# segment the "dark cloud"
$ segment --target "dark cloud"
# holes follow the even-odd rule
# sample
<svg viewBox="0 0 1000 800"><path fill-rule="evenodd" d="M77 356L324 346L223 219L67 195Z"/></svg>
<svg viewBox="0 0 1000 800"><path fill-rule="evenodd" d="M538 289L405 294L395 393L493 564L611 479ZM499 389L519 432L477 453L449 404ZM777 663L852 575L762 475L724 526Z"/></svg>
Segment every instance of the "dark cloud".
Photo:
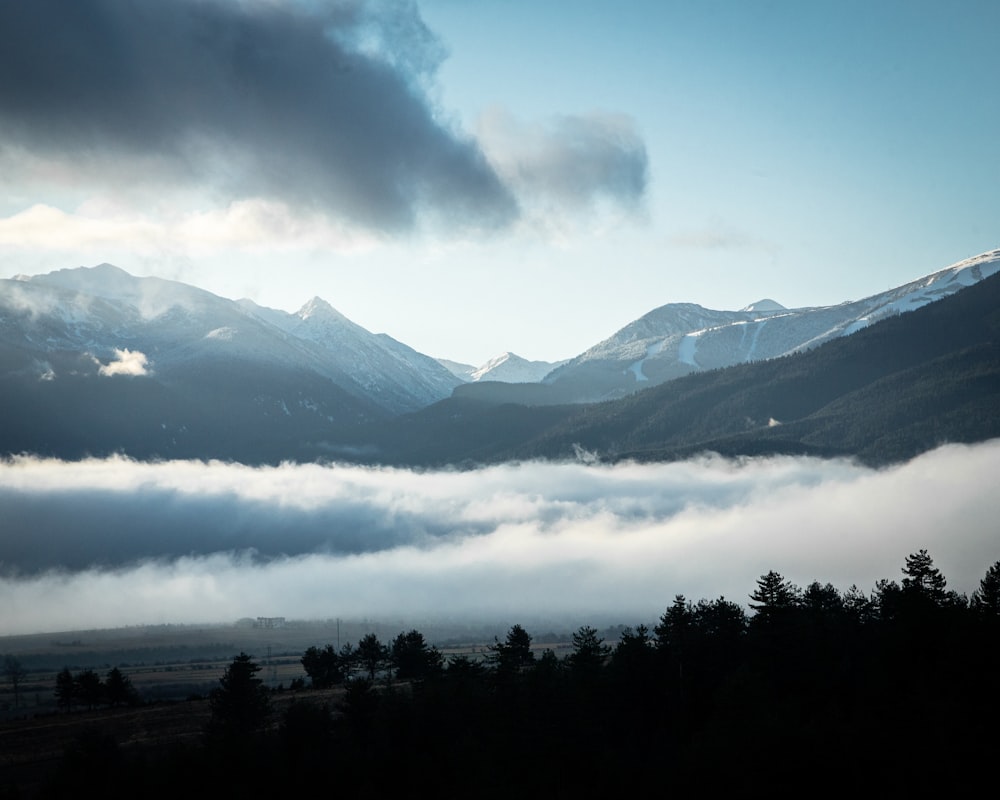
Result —
<svg viewBox="0 0 1000 800"><path fill-rule="evenodd" d="M184 557L198 557L221 553L240 553L260 564L279 557L321 553L348 555L425 544L455 535L455 519L436 515L430 507L403 514L366 496L328 497L319 504L305 507L241 496L228 488L206 494L153 484L132 492L99 484L82 489L50 488L37 493L0 488L0 506L5 510L0 543L0 573L33 574L53 569L79 571L90 568L117 569L146 560L172 561ZM461 527L462 535L487 532L492 527L482 522L471 522Z"/></svg>
<svg viewBox="0 0 1000 800"><path fill-rule="evenodd" d="M425 27L413 3L178 0L145 3L116 0L17 0L0 4L0 131L8 148L15 145L39 157L64 159L75 169L103 173L106 180L208 184L228 198L265 195L302 207L314 207L374 230L404 230L426 213L458 226L500 226L516 216L516 203L474 142L440 122L425 90L442 56L440 44Z"/></svg>

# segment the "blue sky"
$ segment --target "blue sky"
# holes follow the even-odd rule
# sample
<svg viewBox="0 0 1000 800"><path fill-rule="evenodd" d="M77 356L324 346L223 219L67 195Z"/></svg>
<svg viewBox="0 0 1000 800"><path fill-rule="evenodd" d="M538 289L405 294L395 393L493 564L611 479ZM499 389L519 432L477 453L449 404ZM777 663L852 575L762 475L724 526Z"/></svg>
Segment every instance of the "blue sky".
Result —
<svg viewBox="0 0 1000 800"><path fill-rule="evenodd" d="M136 21L109 0L81 3L72 15L53 0L39 0L28 14L3 10L0 93L0 277L110 261L136 274L177 278L226 296L293 310L318 294L370 331L386 332L428 354L478 364L506 349L537 360L571 357L657 305L678 300L734 309L766 296L790 306L831 304L881 291L1000 245L1000 47L1000 5L992 2L553 2L425 0L418 3L176 3L200 12ZM184 47L198 24L214 44L236 29L260 56L246 72L237 49ZM329 57L309 47L309 25L342 48ZM329 113L308 113L331 97Z"/></svg>

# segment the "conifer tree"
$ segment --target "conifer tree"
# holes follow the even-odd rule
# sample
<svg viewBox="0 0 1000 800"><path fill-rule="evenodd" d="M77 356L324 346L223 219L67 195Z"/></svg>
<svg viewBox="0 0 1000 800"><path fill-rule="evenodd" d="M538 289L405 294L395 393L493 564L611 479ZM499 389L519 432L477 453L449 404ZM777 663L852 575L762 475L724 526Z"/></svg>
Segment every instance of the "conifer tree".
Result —
<svg viewBox="0 0 1000 800"><path fill-rule="evenodd" d="M256 677L261 668L248 654L241 652L226 669L220 681L220 686L212 691L209 698L212 716L209 726L210 733L226 738L237 738L259 729L264 725L271 710L269 692L261 679Z"/></svg>
<svg viewBox="0 0 1000 800"><path fill-rule="evenodd" d="M1000 561L996 561L987 571L973 595L972 606L976 613L982 616L1000 620Z"/></svg>
<svg viewBox="0 0 1000 800"><path fill-rule="evenodd" d="M939 570L935 568L927 550L921 549L917 553L907 556L902 571L905 576L902 580L902 591L907 594L919 596L931 601L938 606L945 605L948 599L948 593L946 589L946 580Z"/></svg>

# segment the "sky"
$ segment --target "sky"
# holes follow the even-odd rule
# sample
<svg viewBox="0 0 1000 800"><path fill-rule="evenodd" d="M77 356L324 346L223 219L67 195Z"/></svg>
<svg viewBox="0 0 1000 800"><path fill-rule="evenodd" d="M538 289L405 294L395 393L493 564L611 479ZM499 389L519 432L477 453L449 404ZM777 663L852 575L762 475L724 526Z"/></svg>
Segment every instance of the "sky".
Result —
<svg viewBox="0 0 1000 800"><path fill-rule="evenodd" d="M1000 48L1000 5L990 0L812 0L650 1L406 0L176 0L170 3L35 0L0 4L0 278L110 262L135 274L177 279L222 295L293 311L317 294L369 331L387 333L429 355L478 365L506 350L543 361L572 357L658 305L680 301L733 310L768 296L790 307L833 304L885 290L1000 245Z"/></svg>
<svg viewBox="0 0 1000 800"><path fill-rule="evenodd" d="M874 471L847 461L787 457L732 460L711 456L670 464L519 463L468 471L425 472L340 465L290 465L256 468L233 464L190 462L135 463L122 458L71 463L26 457L0 462L0 505L4 510L0 540L0 605L4 635L168 623L215 623L260 616L284 616L290 619L449 620L507 625L537 619L633 625L654 623L679 593L691 600L725 598L745 605L758 577L773 569L802 588L814 580L871 593L879 579L901 580L906 556L925 548L954 591L971 594L1000 554L995 536L1000 503L994 480L1000 466L1000 440L973 446L946 446L894 467Z"/></svg>

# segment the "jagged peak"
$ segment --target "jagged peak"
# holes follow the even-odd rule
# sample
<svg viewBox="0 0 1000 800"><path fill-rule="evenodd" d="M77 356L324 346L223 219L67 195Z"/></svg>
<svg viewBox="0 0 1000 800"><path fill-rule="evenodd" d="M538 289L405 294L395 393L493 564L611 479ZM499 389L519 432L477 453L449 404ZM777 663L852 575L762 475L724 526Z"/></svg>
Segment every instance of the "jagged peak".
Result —
<svg viewBox="0 0 1000 800"><path fill-rule="evenodd" d="M488 360L480 369L487 369L509 361L526 361L510 351L506 351Z"/></svg>
<svg viewBox="0 0 1000 800"><path fill-rule="evenodd" d="M312 318L327 319L331 318L346 321L346 317L338 311L328 302L318 296L314 296L300 308L296 315L304 320Z"/></svg>

